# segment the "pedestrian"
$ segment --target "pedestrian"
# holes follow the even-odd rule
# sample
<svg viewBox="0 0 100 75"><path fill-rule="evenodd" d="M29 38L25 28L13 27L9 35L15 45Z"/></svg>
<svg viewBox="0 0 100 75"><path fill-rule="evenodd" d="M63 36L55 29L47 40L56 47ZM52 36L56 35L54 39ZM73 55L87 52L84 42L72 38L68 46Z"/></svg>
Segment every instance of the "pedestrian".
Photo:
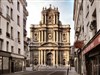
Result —
<svg viewBox="0 0 100 75"><path fill-rule="evenodd" d="M67 75L69 74L69 68L67 68Z"/></svg>

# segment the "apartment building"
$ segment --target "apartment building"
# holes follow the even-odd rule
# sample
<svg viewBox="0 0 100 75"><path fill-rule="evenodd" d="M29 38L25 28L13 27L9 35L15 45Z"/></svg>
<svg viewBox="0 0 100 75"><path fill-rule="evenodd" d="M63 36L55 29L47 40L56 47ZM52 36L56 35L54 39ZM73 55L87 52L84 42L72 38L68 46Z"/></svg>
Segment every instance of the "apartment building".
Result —
<svg viewBox="0 0 100 75"><path fill-rule="evenodd" d="M24 70L25 63L24 48L24 33L27 17L28 13L26 9L27 4L26 1L27 0L0 0L0 74L15 72Z"/></svg>
<svg viewBox="0 0 100 75"><path fill-rule="evenodd" d="M76 71L82 75L100 75L100 49L99 51L100 47L100 20L99 22L100 18L100 1L98 0L74 0L74 12L73 17L75 28L75 41L74 45L76 49L75 50L77 51L75 51L77 55L76 59L75 57L76 60L76 64L77 66ZM77 65L78 63L80 65Z"/></svg>

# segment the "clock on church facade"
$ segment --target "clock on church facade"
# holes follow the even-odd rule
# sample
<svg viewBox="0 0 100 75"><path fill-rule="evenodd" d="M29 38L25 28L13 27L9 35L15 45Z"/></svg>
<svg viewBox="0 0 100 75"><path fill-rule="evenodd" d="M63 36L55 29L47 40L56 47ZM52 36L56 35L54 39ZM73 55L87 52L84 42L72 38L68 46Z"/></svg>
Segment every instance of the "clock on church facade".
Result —
<svg viewBox="0 0 100 75"><path fill-rule="evenodd" d="M53 7L52 9L51 4L49 8L44 7L46 8L43 7L43 9L41 13L42 18L41 19L40 24L36 25L32 24L30 28L30 36L31 42L30 46L31 56L31 63L35 65L46 65L53 66L66 65L64 66L68 65L69 59L70 43L70 25L66 24L67 25L62 25L61 21L59 20L60 16L59 14L61 13L59 12L58 8ZM32 63L34 62L37 62L37 64Z"/></svg>

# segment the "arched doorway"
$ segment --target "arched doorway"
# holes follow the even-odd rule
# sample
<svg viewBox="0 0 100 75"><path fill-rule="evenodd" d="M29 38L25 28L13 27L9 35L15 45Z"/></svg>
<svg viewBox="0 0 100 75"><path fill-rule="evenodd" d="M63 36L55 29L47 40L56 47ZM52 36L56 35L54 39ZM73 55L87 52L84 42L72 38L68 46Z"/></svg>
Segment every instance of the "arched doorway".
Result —
<svg viewBox="0 0 100 75"><path fill-rule="evenodd" d="M47 55L46 63L47 65L52 66L53 65L52 61L53 59L53 55L50 51Z"/></svg>

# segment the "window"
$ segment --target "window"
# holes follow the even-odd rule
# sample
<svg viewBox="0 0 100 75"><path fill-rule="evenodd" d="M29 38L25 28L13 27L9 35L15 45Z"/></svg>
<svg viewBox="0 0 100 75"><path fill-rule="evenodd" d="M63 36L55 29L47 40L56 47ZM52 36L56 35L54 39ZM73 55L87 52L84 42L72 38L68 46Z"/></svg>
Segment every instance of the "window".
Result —
<svg viewBox="0 0 100 75"><path fill-rule="evenodd" d="M97 24L96 15L97 17L96 13L96 9L95 9L92 15L92 19L91 23L90 28L92 31L93 35L95 35L97 31Z"/></svg>
<svg viewBox="0 0 100 75"><path fill-rule="evenodd" d="M7 21L7 29L6 29L8 33L9 27L9 23Z"/></svg>
<svg viewBox="0 0 100 75"><path fill-rule="evenodd" d="M18 32L18 41L20 44L20 32Z"/></svg>
<svg viewBox="0 0 100 75"><path fill-rule="evenodd" d="M3 47L2 43L3 45L3 41L4 40L0 39L0 50L2 50L2 45Z"/></svg>
<svg viewBox="0 0 100 75"><path fill-rule="evenodd" d="M0 29L1 27L1 16L0 18Z"/></svg>
<svg viewBox="0 0 100 75"><path fill-rule="evenodd" d="M11 47L11 51L13 54L14 50L14 47L12 45Z"/></svg>
<svg viewBox="0 0 100 75"><path fill-rule="evenodd" d="M1 23L1 16L0 19L0 36L2 34Z"/></svg>
<svg viewBox="0 0 100 75"><path fill-rule="evenodd" d="M6 34L7 37L10 38L9 29L9 23L7 22Z"/></svg>
<svg viewBox="0 0 100 75"><path fill-rule="evenodd" d="M17 3L17 9L19 12L20 9L20 5L18 1Z"/></svg>
<svg viewBox="0 0 100 75"><path fill-rule="evenodd" d="M13 39L13 27L11 27L11 39Z"/></svg>
<svg viewBox="0 0 100 75"><path fill-rule="evenodd" d="M18 47L18 54L20 54L20 49Z"/></svg>
<svg viewBox="0 0 100 75"><path fill-rule="evenodd" d="M7 13L9 16L9 7L7 5Z"/></svg>
<svg viewBox="0 0 100 75"><path fill-rule="evenodd" d="M63 33L63 40L66 40L66 35L67 34Z"/></svg>
<svg viewBox="0 0 100 75"><path fill-rule="evenodd" d="M6 49L8 52L9 48L9 42L7 40L6 45Z"/></svg>
<svg viewBox="0 0 100 75"><path fill-rule="evenodd" d="M34 35L34 41L37 41L38 40L38 36L36 32Z"/></svg>
<svg viewBox="0 0 100 75"><path fill-rule="evenodd" d="M24 28L26 28L26 20L24 18L23 21Z"/></svg>
<svg viewBox="0 0 100 75"><path fill-rule="evenodd" d="M17 14L17 24L20 25L20 18Z"/></svg>
<svg viewBox="0 0 100 75"><path fill-rule="evenodd" d="M9 3L13 3L13 0L8 0Z"/></svg>
<svg viewBox="0 0 100 75"><path fill-rule="evenodd" d="M91 7L92 5L94 1L95 0L89 0L91 3Z"/></svg>
<svg viewBox="0 0 100 75"><path fill-rule="evenodd" d="M13 9L11 7L11 19L13 19Z"/></svg>
<svg viewBox="0 0 100 75"><path fill-rule="evenodd" d="M1 4L1 0L0 1L0 6Z"/></svg>
<svg viewBox="0 0 100 75"><path fill-rule="evenodd" d="M86 11L87 9L86 17L87 19L89 12L89 5L87 5Z"/></svg>

